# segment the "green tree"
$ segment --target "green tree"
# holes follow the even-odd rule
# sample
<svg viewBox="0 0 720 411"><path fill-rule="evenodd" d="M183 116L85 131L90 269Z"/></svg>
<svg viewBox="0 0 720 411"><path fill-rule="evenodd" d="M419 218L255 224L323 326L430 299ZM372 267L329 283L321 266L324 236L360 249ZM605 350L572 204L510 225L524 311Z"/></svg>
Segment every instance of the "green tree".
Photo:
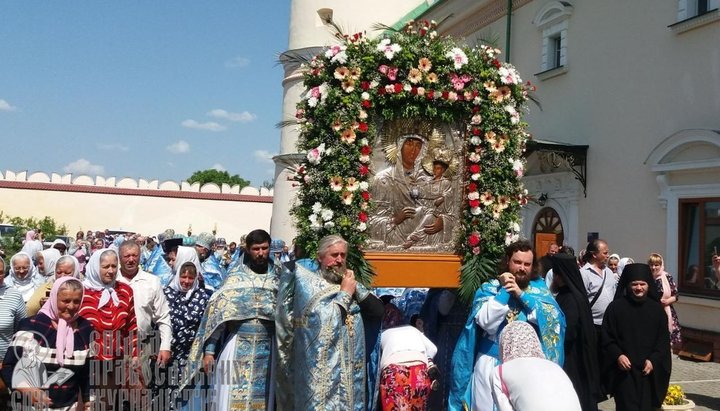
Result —
<svg viewBox="0 0 720 411"><path fill-rule="evenodd" d="M209 169L207 170L200 170L193 173L187 180L190 184L199 183L202 185L208 183L214 183L220 186L223 184L229 184L230 186L239 185L241 189L250 185L249 181L242 178L238 175L231 175L226 171L221 171L214 169Z"/></svg>
<svg viewBox="0 0 720 411"><path fill-rule="evenodd" d="M59 224L51 217L47 216L41 219L33 218L12 217L0 212L0 223L10 224L16 227L16 229L12 236L3 236L1 242L0 247L4 250L5 254L9 257L20 251L25 235L28 230L41 230L44 240L53 240L59 235L67 235L67 227L63 224Z"/></svg>

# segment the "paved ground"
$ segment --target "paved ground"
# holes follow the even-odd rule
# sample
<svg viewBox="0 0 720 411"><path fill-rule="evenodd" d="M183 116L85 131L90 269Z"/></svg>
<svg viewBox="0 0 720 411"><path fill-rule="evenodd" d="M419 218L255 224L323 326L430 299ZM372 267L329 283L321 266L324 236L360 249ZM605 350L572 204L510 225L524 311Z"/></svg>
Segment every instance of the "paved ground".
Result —
<svg viewBox="0 0 720 411"><path fill-rule="evenodd" d="M671 377L671 384L677 384L681 386L685 392L687 397L696 403L695 411L706 411L711 410L716 411L720 410L720 363L706 363L689 361L673 356L673 367ZM600 410L607 411L615 410L613 399L600 403Z"/></svg>

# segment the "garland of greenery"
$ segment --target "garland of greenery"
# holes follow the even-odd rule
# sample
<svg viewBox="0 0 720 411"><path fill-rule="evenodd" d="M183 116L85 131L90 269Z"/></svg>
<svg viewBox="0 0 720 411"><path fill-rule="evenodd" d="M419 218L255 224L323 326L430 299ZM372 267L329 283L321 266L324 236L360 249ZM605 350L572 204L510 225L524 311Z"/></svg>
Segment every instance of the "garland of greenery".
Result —
<svg viewBox="0 0 720 411"><path fill-rule="evenodd" d="M304 85L306 89L298 105L296 119L300 129L298 150L307 154L306 160L295 169L294 179L299 187L297 203L292 212L296 220L298 234L297 243L311 256L315 255L318 240L327 234L341 234L349 243L349 265L362 283L369 284L372 278L372 269L360 252L368 239L367 228L368 214L373 206L369 188L371 156L380 123L388 120L420 118L437 123L464 124L464 172L462 226L456 249L462 260L459 294L467 302L481 283L492 275L506 245L519 237L520 207L527 202L527 193L520 182L524 169L523 153L527 134L520 116L528 97L529 85L524 85L513 66L498 61L499 49L485 45L473 48L458 45L452 38L438 37L435 22L411 22L401 30L393 31L387 28L383 37L371 39L360 33L351 36L339 35L340 43L327 49L304 64Z"/></svg>

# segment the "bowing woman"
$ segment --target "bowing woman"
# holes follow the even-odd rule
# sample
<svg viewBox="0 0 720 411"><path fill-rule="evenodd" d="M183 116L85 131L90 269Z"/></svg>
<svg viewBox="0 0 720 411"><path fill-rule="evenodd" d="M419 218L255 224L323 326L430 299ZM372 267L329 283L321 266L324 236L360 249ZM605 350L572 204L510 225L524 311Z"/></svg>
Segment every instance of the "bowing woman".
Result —
<svg viewBox="0 0 720 411"><path fill-rule="evenodd" d="M54 283L48 300L37 315L23 320L5 356L2 372L4 382L22 395L23 404L33 404L35 408L55 410L90 410L89 393L89 363L88 359L93 329L91 323L78 315L83 297L83 286L79 280L71 277L64 277ZM24 406L19 409L28 409Z"/></svg>
<svg viewBox="0 0 720 411"><path fill-rule="evenodd" d="M93 253L86 267L86 276L83 282L85 290L80 311L80 315L90 321L96 331L94 340L97 351L94 358L101 361L101 370L96 370L96 378L93 383L103 390L99 400L106 404L111 404L109 396L115 390L126 384L123 361L124 357L132 357L134 371L139 372L139 364L137 360L137 326L134 308L133 292L129 285L116 281L118 266L118 256L115 250L101 249ZM102 379L97 375L103 372Z"/></svg>

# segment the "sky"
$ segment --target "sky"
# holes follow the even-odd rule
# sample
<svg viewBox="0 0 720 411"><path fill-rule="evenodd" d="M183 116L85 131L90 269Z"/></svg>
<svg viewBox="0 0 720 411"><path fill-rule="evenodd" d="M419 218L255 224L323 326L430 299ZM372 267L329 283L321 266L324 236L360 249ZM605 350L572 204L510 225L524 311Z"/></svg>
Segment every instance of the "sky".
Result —
<svg viewBox="0 0 720 411"><path fill-rule="evenodd" d="M258 186L274 178L274 165L270 158L278 152L280 132L275 125L282 120L282 66L277 64L278 56L288 48L289 0L137 1L0 1L0 170L52 173L183 181L196 171L213 168L237 174Z"/></svg>

